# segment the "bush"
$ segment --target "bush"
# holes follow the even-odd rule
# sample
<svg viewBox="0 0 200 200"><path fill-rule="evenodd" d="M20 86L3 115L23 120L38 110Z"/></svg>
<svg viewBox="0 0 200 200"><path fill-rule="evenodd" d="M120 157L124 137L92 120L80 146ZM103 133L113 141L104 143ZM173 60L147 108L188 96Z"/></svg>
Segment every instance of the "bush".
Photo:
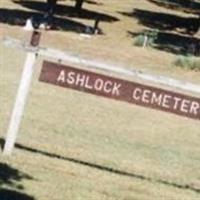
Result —
<svg viewBox="0 0 200 200"><path fill-rule="evenodd" d="M143 46L145 39L145 35L139 35L135 38L134 45L137 46L141 46L139 47Z"/></svg>
<svg viewBox="0 0 200 200"><path fill-rule="evenodd" d="M179 56L175 62L175 65L182 68L193 70L200 71L200 58L199 58L192 56L180 56L180 58Z"/></svg>
<svg viewBox="0 0 200 200"><path fill-rule="evenodd" d="M135 38L135 40L134 45L137 46L144 46L145 41L146 39L146 46L153 46L155 41L157 38L158 34L158 30L149 30L144 33L139 35Z"/></svg>

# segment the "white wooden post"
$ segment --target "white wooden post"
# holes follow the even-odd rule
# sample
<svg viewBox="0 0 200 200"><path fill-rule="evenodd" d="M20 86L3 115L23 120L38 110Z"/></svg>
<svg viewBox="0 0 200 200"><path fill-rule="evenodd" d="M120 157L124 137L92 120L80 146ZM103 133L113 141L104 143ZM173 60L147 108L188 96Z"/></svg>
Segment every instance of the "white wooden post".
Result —
<svg viewBox="0 0 200 200"><path fill-rule="evenodd" d="M7 133L6 142L4 148L4 154L9 155L11 154L14 146L17 135L20 125L21 120L23 115L23 113L27 98L31 82L32 78L33 70L33 66L36 58L36 54L33 52L28 52L24 66L21 79L19 88L18 90L16 99L12 114L10 122Z"/></svg>
<svg viewBox="0 0 200 200"><path fill-rule="evenodd" d="M33 73L33 67L37 56L35 51L28 51L26 59L24 65L20 83L14 107L12 113L10 121L8 128L5 144L3 152L4 155L11 155L11 154L13 150L17 135L18 131L19 131L20 125L23 115L24 110L28 95L32 79ZM31 43L32 47L34 43L34 36L35 32L33 32Z"/></svg>

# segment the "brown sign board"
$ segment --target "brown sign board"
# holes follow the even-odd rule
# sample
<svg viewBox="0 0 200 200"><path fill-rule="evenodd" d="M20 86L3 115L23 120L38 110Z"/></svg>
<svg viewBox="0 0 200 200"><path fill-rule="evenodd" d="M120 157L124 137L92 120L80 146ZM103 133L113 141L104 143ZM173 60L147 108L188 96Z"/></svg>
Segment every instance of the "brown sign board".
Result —
<svg viewBox="0 0 200 200"><path fill-rule="evenodd" d="M200 98L190 96L166 90L137 83L119 79L104 75L76 68L47 61L44 61L41 73L39 79L40 81L52 84L63 87L68 88L109 98L113 99L127 102L142 106L164 111L172 113L194 119L200 120Z"/></svg>

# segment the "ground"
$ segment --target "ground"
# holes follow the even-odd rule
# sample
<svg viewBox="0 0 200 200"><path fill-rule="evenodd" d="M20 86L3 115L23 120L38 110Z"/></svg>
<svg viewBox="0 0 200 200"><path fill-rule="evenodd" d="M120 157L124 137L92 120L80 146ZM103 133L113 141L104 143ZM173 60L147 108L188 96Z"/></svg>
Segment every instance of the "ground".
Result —
<svg viewBox="0 0 200 200"><path fill-rule="evenodd" d="M10 194L15 191L20 195L28 195L23 199L59 200L70 199L77 200L81 199L96 200L153 200L157 199L170 200L192 200L199 199L200 193L200 125L199 120L194 120L129 104L53 86L38 81L43 58L39 57L35 66L34 76L31 88L14 152L11 157L4 157L0 151L0 195L4 195L9 188ZM70 52L76 55L105 62L124 66L129 68L143 70L155 74L165 75L200 84L200 73L174 67L173 62L178 55L150 48L145 49L133 46L133 38L128 35L127 31L139 31L143 28L136 19L121 15L120 12L128 12L135 8L140 8L152 10L161 10L161 8L144 0L138 1L125 0L118 3L113 0L106 1L101 0L102 5L84 3L85 9L96 11L107 14L120 20L111 23L104 21L99 24L105 34L89 38L82 37L76 31L56 30L42 33L41 46L55 48ZM14 102L26 53L22 51L5 47L2 43L2 39L7 35L28 42L31 33L23 32L20 26L5 22L0 23L0 51L1 57L0 78L0 100L1 104L0 115L0 129L1 145L6 135L6 131ZM16 9L28 9L12 2L3 0L0 4L1 11ZM93 24L93 20L73 17L74 21L89 25ZM61 4L72 5L72 1L61 2ZM166 12L176 12L165 9L162 10ZM199 97L198 93L193 95Z"/></svg>

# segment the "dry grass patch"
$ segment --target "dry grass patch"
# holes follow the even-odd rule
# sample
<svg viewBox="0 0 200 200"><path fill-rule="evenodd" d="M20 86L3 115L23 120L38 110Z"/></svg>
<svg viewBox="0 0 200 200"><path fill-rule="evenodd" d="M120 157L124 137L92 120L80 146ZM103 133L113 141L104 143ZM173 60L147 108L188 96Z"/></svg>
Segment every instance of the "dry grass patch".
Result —
<svg viewBox="0 0 200 200"><path fill-rule="evenodd" d="M23 119L17 140L24 148L16 148L14 154L11 158L0 156L0 162L6 163L10 166L32 176L32 180L22 179L21 184L25 187L24 192L38 199L51 200L71 199L124 200L147 200L162 199L185 200L198 199L200 186L200 157L200 137L199 133L200 127L200 122L170 114L111 100L53 86L38 81L42 58L35 64L35 73ZM127 0L127 3L114 3L110 1L104 2L105 6L100 6L98 10L106 13L110 10L111 14L120 17L121 21L112 24L102 23L102 28L106 30L107 35L95 37L90 40L83 39L77 33L48 31L42 35L41 45L67 50L95 59L99 59L109 62L123 63L131 68L135 66L142 67L148 71L155 71L164 74L169 74L199 83L199 73L191 72L185 73L185 70L169 68L170 62L174 59L173 55L153 50L133 47L132 41L123 30L127 30L132 24L140 28L136 21L122 16L118 13L119 9L128 10L133 3ZM23 65L25 54L15 50L4 48L1 43L0 48L2 58L0 70L0 101L2 105L0 112L0 137L5 139L5 134L11 112ZM7 35L28 41L30 35L21 31L19 27L0 24L0 39ZM145 1L135 1L134 5L151 9L150 4ZM96 9L95 5L85 5L90 9ZM8 5L4 2L4 6L16 6L9 1ZM87 24L87 20L78 19Z"/></svg>

